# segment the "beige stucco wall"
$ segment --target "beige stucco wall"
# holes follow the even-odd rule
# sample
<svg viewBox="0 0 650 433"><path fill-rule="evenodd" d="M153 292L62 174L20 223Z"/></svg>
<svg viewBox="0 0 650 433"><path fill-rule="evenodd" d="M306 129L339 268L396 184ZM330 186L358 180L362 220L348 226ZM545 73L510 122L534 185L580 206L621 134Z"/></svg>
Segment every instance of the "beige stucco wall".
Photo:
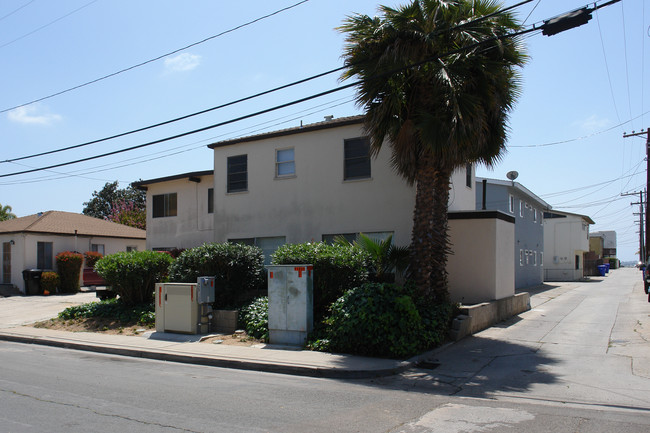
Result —
<svg viewBox="0 0 650 433"><path fill-rule="evenodd" d="M394 242L398 245L408 245L410 240L414 202L414 190L390 168L388 145L371 162L371 179L348 181L343 180L344 139L355 138L363 135L359 124L340 127L214 148L215 190L215 207L214 222L215 240L219 242L236 238L285 236L287 244L321 240L323 235L362 232L394 232ZM227 157L248 154L248 192L227 194ZM475 209L474 189L465 187L465 167L453 176L454 189L450 195L450 209ZM279 179L275 178L275 150L294 147L296 177Z"/></svg>
<svg viewBox="0 0 650 433"><path fill-rule="evenodd" d="M213 175L200 176L201 182L194 182L186 178L170 181L150 184L147 188L147 244L146 249L177 248L189 248L213 241L213 214L208 213L207 205L208 189L213 187ZM177 216L152 218L153 205L152 200L153 195L164 194L177 192Z"/></svg>
<svg viewBox="0 0 650 433"><path fill-rule="evenodd" d="M583 254L589 251L589 225L581 216L569 215L565 218L548 218L544 220L544 281L574 281L583 277ZM579 256L579 267L575 270L575 256Z"/></svg>
<svg viewBox="0 0 650 433"><path fill-rule="evenodd" d="M55 256L59 253L65 251L75 251L82 253L91 250L91 244L97 244L104 245L106 255L122 251L126 251L128 246L141 251L145 249L146 243L144 239L126 239L97 237L77 236L26 234L13 234L0 237L0 244L13 239L15 243L11 249L11 283L24 293L25 287L22 272L25 269L37 268L37 242L52 242L53 246L52 264L53 270L57 270Z"/></svg>
<svg viewBox="0 0 650 433"><path fill-rule="evenodd" d="M450 243L453 254L448 256L449 289L451 301L465 304L472 304L501 299L514 295L514 251L512 247L515 238L514 223L496 218L472 218L470 219L450 219L449 224Z"/></svg>

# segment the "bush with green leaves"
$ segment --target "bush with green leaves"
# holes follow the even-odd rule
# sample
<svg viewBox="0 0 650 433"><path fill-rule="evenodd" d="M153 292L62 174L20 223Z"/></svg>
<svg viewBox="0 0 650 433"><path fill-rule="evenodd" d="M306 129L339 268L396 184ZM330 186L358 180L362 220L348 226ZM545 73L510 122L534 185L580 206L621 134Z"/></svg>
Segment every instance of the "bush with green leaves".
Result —
<svg viewBox="0 0 650 433"><path fill-rule="evenodd" d="M239 317L239 321L249 336L265 341L268 341L269 336L268 313L268 297L259 297L252 302L247 306L240 310Z"/></svg>
<svg viewBox="0 0 650 433"><path fill-rule="evenodd" d="M336 244L332 245L322 242L314 243L286 244L278 248L272 256L272 263L277 265L294 264L312 264L314 268L314 291L313 295L314 311L314 321L319 323L326 314L330 305L346 291L366 282L368 278L368 254L353 245Z"/></svg>
<svg viewBox="0 0 650 433"><path fill-rule="evenodd" d="M196 282L199 276L215 276L217 289L215 294L216 298L215 304L216 308L226 308L235 306L238 298L247 292L258 289L264 285L263 253L258 247L231 243L207 243L200 246L183 251L173 263L169 271L169 280L173 282Z"/></svg>
<svg viewBox="0 0 650 433"><path fill-rule="evenodd" d="M412 297L414 290L412 285L402 286L391 284L368 283L348 291L331 306L331 315L325 320L326 326L324 332L319 340L310 345L314 348L359 355L398 358L408 357L440 344L446 334L449 319L443 312L435 313L427 312L424 318Z"/></svg>
<svg viewBox="0 0 650 433"><path fill-rule="evenodd" d="M171 256L162 252L150 251L133 251L131 252L121 252L105 256L95 264L95 270L119 296L122 303L128 306L153 303L155 283L163 281L173 260Z"/></svg>
<svg viewBox="0 0 650 433"><path fill-rule="evenodd" d="M56 254L56 262L58 274L60 279L59 288L61 293L77 293L80 289L80 274L83 261L83 257L81 254L67 251Z"/></svg>
<svg viewBox="0 0 650 433"><path fill-rule="evenodd" d="M50 271L41 273L40 287L44 294L45 290L50 294L55 294L60 283L60 279L58 274L54 272L48 272Z"/></svg>
<svg viewBox="0 0 650 433"><path fill-rule="evenodd" d="M93 302L76 306L69 307L59 313L58 317L65 320L70 320L88 318L103 318L116 320L123 324L137 324L149 327L155 326L155 313L153 304L141 304L133 306L126 305L119 299L111 299L99 302Z"/></svg>

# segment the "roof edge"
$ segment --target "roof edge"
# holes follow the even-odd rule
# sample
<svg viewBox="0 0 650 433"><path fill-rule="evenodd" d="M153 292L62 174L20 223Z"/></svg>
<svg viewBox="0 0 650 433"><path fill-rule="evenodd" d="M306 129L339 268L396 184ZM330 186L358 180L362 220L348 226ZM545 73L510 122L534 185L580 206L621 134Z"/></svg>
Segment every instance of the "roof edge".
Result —
<svg viewBox="0 0 650 433"><path fill-rule="evenodd" d="M365 118L365 115L357 115L310 124L303 126L281 130L255 135L228 140L210 144L207 147L211 149L249 142L259 141L259 140L279 137L314 131L363 123Z"/></svg>

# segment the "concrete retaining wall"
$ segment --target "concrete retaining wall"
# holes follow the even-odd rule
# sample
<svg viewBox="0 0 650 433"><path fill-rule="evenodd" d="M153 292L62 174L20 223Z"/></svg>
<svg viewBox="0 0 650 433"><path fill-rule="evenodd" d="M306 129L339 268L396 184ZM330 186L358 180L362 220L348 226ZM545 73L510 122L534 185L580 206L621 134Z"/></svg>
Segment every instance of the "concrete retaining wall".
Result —
<svg viewBox="0 0 650 433"><path fill-rule="evenodd" d="M530 309L530 295L526 292L522 292L506 298L474 305L463 305L460 309L460 315L454 319L450 333L450 337L456 341L461 339L466 336L478 332Z"/></svg>

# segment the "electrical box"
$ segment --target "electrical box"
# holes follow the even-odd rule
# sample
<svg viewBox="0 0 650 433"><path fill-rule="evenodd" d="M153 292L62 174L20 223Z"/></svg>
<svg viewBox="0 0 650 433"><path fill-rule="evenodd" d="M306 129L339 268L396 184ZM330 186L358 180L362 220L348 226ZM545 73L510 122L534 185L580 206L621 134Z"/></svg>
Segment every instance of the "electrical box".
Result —
<svg viewBox="0 0 650 433"><path fill-rule="evenodd" d="M155 288L155 317L156 332L169 332L195 334L209 332L210 317L212 313L212 307L200 301L207 299L214 298L214 284L208 280L201 283L156 283Z"/></svg>
<svg viewBox="0 0 650 433"><path fill-rule="evenodd" d="M268 286L269 308L268 314L269 324L269 339L271 344L303 345L306 341L308 334L313 330L313 265L303 264L305 265L280 265L268 266Z"/></svg>
<svg viewBox="0 0 650 433"><path fill-rule="evenodd" d="M197 278L197 288L198 292L197 296L199 304L210 304L215 302L215 277L208 277L204 276Z"/></svg>

